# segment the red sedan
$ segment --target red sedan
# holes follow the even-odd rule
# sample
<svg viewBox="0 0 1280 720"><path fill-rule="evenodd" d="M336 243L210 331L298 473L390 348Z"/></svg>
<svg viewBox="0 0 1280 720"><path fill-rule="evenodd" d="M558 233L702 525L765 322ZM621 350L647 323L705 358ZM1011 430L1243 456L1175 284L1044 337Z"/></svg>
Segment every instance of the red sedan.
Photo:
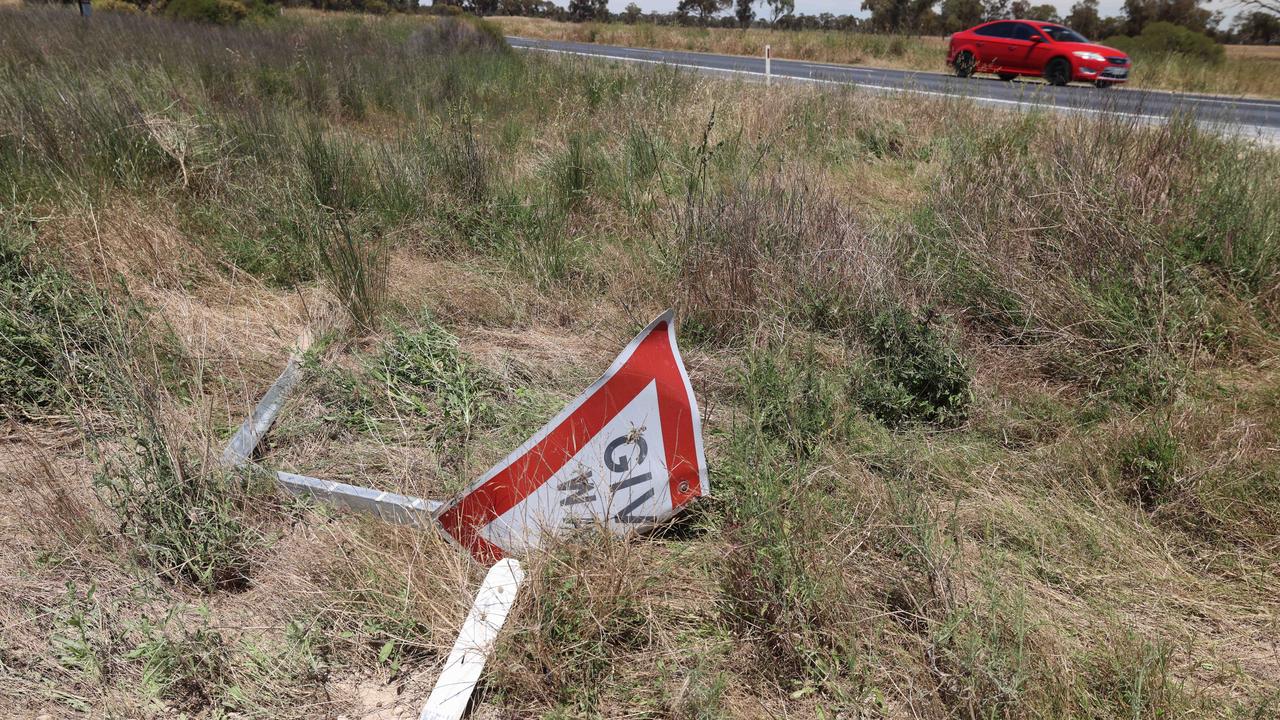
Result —
<svg viewBox="0 0 1280 720"><path fill-rule="evenodd" d="M1024 20L1002 20L982 24L951 36L947 61L961 78L977 72L997 73L1001 80L1011 80L1018 76L1040 76L1053 85L1064 85L1073 81L1091 82L1100 88L1122 83L1128 79L1131 65L1129 58L1124 52L1092 42L1073 30L1058 24Z"/></svg>

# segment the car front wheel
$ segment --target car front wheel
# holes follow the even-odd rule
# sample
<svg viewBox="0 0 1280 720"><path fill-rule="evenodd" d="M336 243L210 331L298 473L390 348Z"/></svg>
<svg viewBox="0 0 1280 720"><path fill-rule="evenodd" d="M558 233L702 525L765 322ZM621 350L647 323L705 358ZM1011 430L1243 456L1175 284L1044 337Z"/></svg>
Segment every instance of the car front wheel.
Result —
<svg viewBox="0 0 1280 720"><path fill-rule="evenodd" d="M962 51L956 57L954 61L954 65L957 77L966 78L973 74L976 66L976 60L973 54L968 51Z"/></svg>
<svg viewBox="0 0 1280 720"><path fill-rule="evenodd" d="M1072 73L1070 64L1065 58L1055 58L1046 65L1044 72L1044 78L1050 84L1056 86L1063 86L1070 82Z"/></svg>
<svg viewBox="0 0 1280 720"><path fill-rule="evenodd" d="M998 76L1001 81L1010 81L1018 76L1014 73L1000 73Z"/></svg>
<svg viewBox="0 0 1280 720"><path fill-rule="evenodd" d="M1110 81L1100 80L1095 81L1095 86L1100 89L1107 89L1113 87L1116 83Z"/></svg>

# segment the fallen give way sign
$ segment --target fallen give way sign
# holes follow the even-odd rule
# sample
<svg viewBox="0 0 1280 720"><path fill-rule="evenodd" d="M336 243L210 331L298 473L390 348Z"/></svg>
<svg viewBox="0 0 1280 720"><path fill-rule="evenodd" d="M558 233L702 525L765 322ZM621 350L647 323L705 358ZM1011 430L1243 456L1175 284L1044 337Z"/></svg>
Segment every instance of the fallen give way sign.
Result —
<svg viewBox="0 0 1280 720"><path fill-rule="evenodd" d="M540 546L544 539L561 530L600 523L619 535L665 522L692 499L709 491L697 404L676 343L671 311L665 312L631 341L602 377L511 455L506 457L457 498L437 510L436 517L445 532L484 564Z"/></svg>

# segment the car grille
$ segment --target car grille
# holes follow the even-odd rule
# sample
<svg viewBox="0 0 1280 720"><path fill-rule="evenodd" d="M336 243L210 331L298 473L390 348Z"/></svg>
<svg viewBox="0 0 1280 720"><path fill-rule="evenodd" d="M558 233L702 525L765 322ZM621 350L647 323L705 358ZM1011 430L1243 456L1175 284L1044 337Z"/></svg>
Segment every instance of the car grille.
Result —
<svg viewBox="0 0 1280 720"><path fill-rule="evenodd" d="M1108 62L1113 65L1124 65L1128 63L1128 58L1122 57L1106 57Z"/></svg>

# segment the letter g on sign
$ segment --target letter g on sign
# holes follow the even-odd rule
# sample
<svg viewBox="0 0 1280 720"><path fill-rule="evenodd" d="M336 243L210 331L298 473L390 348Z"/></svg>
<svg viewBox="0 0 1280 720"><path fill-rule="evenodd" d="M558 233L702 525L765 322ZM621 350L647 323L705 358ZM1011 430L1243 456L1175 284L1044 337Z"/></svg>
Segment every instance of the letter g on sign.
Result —
<svg viewBox="0 0 1280 720"><path fill-rule="evenodd" d="M635 466L639 466L646 459L648 450L647 442L642 433L634 432L616 438L609 443L605 451L605 464L611 472L620 473L626 472ZM618 454L618 450L625 444L634 444L638 452L633 467L629 453Z"/></svg>

